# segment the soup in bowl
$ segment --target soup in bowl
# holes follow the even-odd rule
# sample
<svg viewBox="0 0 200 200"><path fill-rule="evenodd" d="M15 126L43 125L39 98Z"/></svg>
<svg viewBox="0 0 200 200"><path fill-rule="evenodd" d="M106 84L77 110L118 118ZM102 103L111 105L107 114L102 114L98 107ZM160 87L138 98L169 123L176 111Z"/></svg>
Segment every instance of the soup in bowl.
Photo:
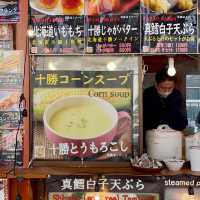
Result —
<svg viewBox="0 0 200 200"><path fill-rule="evenodd" d="M51 104L46 107L43 117L45 132L50 142L55 144L64 143L72 144L77 146L78 152L73 156L87 157L93 154L90 150L90 145L94 144L98 149L103 141L108 144L112 141L115 136L119 134L117 130L118 128L118 123L119 119L126 118L130 119L129 113L124 112L117 112L115 108L108 102L100 98L95 97L83 96L72 96L68 97L63 97L57 100ZM81 151L81 147L84 145L85 147L84 151Z"/></svg>

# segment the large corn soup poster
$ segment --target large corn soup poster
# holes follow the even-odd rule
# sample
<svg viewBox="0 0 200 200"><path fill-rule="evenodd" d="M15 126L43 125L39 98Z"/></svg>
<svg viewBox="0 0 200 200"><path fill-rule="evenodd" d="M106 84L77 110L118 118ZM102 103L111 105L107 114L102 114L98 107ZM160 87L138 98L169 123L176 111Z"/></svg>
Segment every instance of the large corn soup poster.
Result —
<svg viewBox="0 0 200 200"><path fill-rule="evenodd" d="M137 100L136 96L137 90L138 58L130 57L126 57L127 61L121 57L93 57L83 58L82 62L75 59L77 57L69 57L69 63L76 63L80 66L87 63L86 67L78 68L67 67L69 64L59 65L50 61L50 68L42 66L36 67L32 74L33 114L33 158L38 159L78 160L94 160L123 159L128 160L133 153L133 131L137 132L137 118L132 116L137 115L138 108L136 104ZM138 145L138 140L134 142ZM36 62L40 63L41 59ZM51 70L54 66L55 70ZM93 66L98 64L100 66Z"/></svg>

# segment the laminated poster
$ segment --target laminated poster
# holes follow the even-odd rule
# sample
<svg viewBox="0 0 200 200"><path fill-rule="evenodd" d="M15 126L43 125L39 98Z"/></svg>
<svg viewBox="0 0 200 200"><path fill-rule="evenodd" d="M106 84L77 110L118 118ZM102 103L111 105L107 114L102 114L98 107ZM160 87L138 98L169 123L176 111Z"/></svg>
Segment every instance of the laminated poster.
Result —
<svg viewBox="0 0 200 200"><path fill-rule="evenodd" d="M14 79L14 82L12 87L12 89L14 85L18 85L18 83L20 84L23 82L19 82L18 78L24 73L24 56L23 51L19 50L3 51L2 49L0 52L0 75L2 75L0 79L2 85L3 81L5 84L5 80L6 78L9 79ZM7 80L6 83L10 84L12 83L12 80L10 80L10 82ZM2 82L3 76L3 75L6 76ZM13 76L13 77L9 78L7 77L9 76ZM14 74L16 77L15 79Z"/></svg>
<svg viewBox="0 0 200 200"><path fill-rule="evenodd" d="M23 86L23 79L24 63L23 51L0 51L0 164L5 165L12 164L15 158L16 157L17 165L22 165L22 156L23 126L19 124L20 118L19 101ZM15 155L16 136L17 134L17 139L16 156ZM17 132L18 127L19 128L18 135Z"/></svg>
<svg viewBox="0 0 200 200"><path fill-rule="evenodd" d="M19 122L20 118L19 105L19 99L21 94L21 90L15 90L17 89L11 90L1 90L0 88L0 129L17 129Z"/></svg>
<svg viewBox="0 0 200 200"><path fill-rule="evenodd" d="M131 109L132 89L132 78L131 71L79 71L38 71L34 74L33 81L33 96L34 134L33 132L34 140L35 156L38 157L38 153L49 156L54 156L65 159L80 158L98 160L103 160L115 157L126 157L132 152L131 135L132 107Z"/></svg>
<svg viewBox="0 0 200 200"><path fill-rule="evenodd" d="M129 53L140 53L140 0L114 0L116 1L106 0L97 1L89 0L84 1L82 0L53 0L49 1L45 0L30 0L31 16L31 26L33 31L33 35L30 39L30 53L34 54L105 54L120 53L124 54Z"/></svg>
<svg viewBox="0 0 200 200"><path fill-rule="evenodd" d="M13 48L13 29L11 25L5 24L0 24L0 49L7 50L12 50Z"/></svg>
<svg viewBox="0 0 200 200"><path fill-rule="evenodd" d="M183 0L179 1L169 0L164 0L154 1L144 0L141 6L141 11L142 27L141 29L142 45L141 51L144 53L164 53L168 54L175 53L181 54L190 53L197 53L197 31L198 27L197 22L197 0Z"/></svg>
<svg viewBox="0 0 200 200"><path fill-rule="evenodd" d="M18 0L1 0L0 3L0 22L3 23L7 23L5 24L11 23L15 23L19 22L20 18L19 4Z"/></svg>
<svg viewBox="0 0 200 200"><path fill-rule="evenodd" d="M167 53L165 54L176 53L182 54L189 53L197 53L197 17L196 10L192 10L184 13L174 14L161 15L153 14L143 14L142 17L143 30L142 28L143 38L142 51L145 53Z"/></svg>
<svg viewBox="0 0 200 200"><path fill-rule="evenodd" d="M16 158L16 162L17 166L22 166L23 162L22 160L23 158L23 131L24 130L20 129L17 136L17 141L16 154L15 156L15 151L16 139L17 129L9 128L11 129L0 129L0 165L9 165L13 166L13 163Z"/></svg>
<svg viewBox="0 0 200 200"><path fill-rule="evenodd" d="M120 15L92 16L88 16L86 19L87 28L86 31L86 53L93 54L104 54L121 53L125 54L130 53L140 53L140 17L139 13L134 15Z"/></svg>
<svg viewBox="0 0 200 200"><path fill-rule="evenodd" d="M177 175L169 176L161 178L160 176L137 176L115 175L111 176L102 174L98 176L91 175L85 176L52 176L48 179L46 183L48 195L48 200L72 199L75 200L93 200L97 199L106 200L173 200L186 200L193 199L198 200L200 197L200 182L198 176L191 176ZM193 194L188 192L188 187L192 188Z"/></svg>
<svg viewBox="0 0 200 200"><path fill-rule="evenodd" d="M33 109L32 113L33 119L33 158L38 159L73 160L128 160L133 152L133 88L134 70L126 70L122 71L118 65L118 71L100 70L76 70L58 70L59 66L55 71L47 70L41 70L36 68L32 75L32 97ZM135 85L135 90L137 90L137 85Z"/></svg>
<svg viewBox="0 0 200 200"><path fill-rule="evenodd" d="M84 16L56 16L58 17L51 16L46 17L31 17L31 23L33 31L33 37L30 38L30 53L33 54L77 54L83 53L84 49Z"/></svg>
<svg viewBox="0 0 200 200"><path fill-rule="evenodd" d="M48 200L68 199L79 200L93 200L97 199L106 200L130 200L128 199L135 200L160 200L162 195L161 194L162 190L161 181L156 181L156 178L148 178L140 176L135 177L133 176L109 176L105 175L99 176L93 176L90 175L86 176L53 176L47 180L47 184Z"/></svg>

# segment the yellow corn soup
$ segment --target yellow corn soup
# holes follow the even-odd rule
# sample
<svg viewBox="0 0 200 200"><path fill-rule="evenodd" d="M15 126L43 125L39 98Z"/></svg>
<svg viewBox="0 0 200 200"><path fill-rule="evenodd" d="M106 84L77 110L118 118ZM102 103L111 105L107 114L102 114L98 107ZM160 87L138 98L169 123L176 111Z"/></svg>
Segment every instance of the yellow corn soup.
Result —
<svg viewBox="0 0 200 200"><path fill-rule="evenodd" d="M75 139L82 139L93 138L98 136L102 134L110 128L111 128L112 124L112 120L108 113L107 113L99 106L94 102L80 102L80 104L69 107L63 108L55 113L54 113L49 122L50 127L55 130L57 134L63 137Z"/></svg>

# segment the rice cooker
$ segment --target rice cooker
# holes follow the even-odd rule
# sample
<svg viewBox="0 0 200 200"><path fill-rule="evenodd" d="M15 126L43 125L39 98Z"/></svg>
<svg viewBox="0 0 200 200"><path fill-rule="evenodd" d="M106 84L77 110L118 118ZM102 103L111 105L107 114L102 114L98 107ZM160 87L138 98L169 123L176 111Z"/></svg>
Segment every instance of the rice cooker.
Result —
<svg viewBox="0 0 200 200"><path fill-rule="evenodd" d="M169 159L182 159L182 132L171 129L168 125L159 125L157 128L157 129L148 130L146 133L146 140L147 152L150 157L154 159L162 160Z"/></svg>

